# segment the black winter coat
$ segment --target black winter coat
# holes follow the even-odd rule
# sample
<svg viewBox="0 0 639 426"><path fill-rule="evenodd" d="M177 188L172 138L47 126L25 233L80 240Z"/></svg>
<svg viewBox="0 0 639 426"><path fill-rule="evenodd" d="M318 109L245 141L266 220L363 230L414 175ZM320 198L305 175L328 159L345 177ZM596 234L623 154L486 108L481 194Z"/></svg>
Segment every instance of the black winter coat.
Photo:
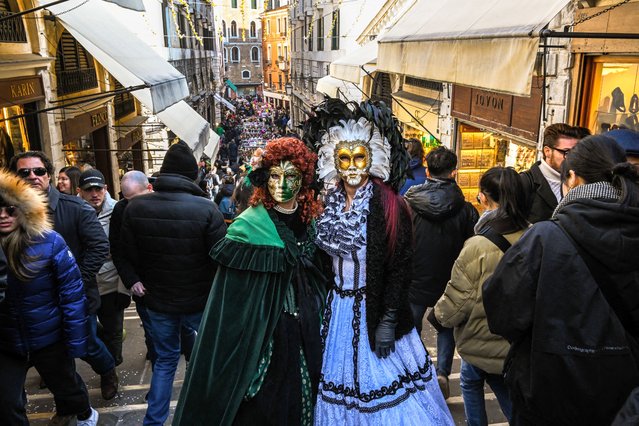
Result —
<svg viewBox="0 0 639 426"><path fill-rule="evenodd" d="M537 161L529 170L520 173L520 177L525 193L528 214L527 218L528 222L533 223L545 220L549 220L558 204L557 199L545 177L543 175L539 167L541 161Z"/></svg>
<svg viewBox="0 0 639 426"><path fill-rule="evenodd" d="M73 254L80 270L86 293L89 314L95 314L100 306L100 297L97 285L96 276L109 254L109 241L98 219L95 209L81 198L60 193L56 188L50 187L48 195L49 201L49 209L52 215L54 223L54 230L62 236Z"/></svg>
<svg viewBox="0 0 639 426"><path fill-rule="evenodd" d="M366 298L367 328L371 350L374 350L375 331L387 309L398 309L398 320L395 332L396 340L414 329L414 324L408 299L408 290L411 273L412 245L412 232L410 224L410 215L403 211L400 217L400 228L397 233L397 239L394 253L389 253L385 231L386 223L381 197L381 190L375 182L372 197L369 204L370 208L367 220L366 275Z"/></svg>
<svg viewBox="0 0 639 426"><path fill-rule="evenodd" d="M514 424L555 425L609 425L632 389L639 385L639 347L636 340L639 332L639 208L624 208L612 201L579 199L561 208L554 221L536 223L504 256L492 276L483 286L483 301L491 332L503 336L512 343L505 367L505 377L513 402ZM619 302L621 309L614 310L568 234L591 259L589 265L603 277L600 281L612 297ZM566 234L555 221L566 229ZM619 315L625 319L623 326Z"/></svg>
<svg viewBox="0 0 639 426"><path fill-rule="evenodd" d="M188 178L174 174L161 174L156 181L154 187L155 192L138 196L130 200L124 212L123 224L120 233L121 248L123 255L127 257L147 291L144 302L149 309L163 313L184 314L200 312L204 309L216 270L216 265L209 256L209 251L226 234L226 225L216 205L205 197L204 192ZM130 288L133 284L130 279L124 285Z"/></svg>
<svg viewBox="0 0 639 426"><path fill-rule="evenodd" d="M412 280L409 293L410 302L422 306L433 307L441 296L450 278L453 265L467 239L474 235L474 226L478 219L478 212L471 204L465 201L462 191L453 179L434 179L428 178L424 184L411 187L406 194L405 198L413 213L413 231L415 246L412 264L413 268Z"/></svg>

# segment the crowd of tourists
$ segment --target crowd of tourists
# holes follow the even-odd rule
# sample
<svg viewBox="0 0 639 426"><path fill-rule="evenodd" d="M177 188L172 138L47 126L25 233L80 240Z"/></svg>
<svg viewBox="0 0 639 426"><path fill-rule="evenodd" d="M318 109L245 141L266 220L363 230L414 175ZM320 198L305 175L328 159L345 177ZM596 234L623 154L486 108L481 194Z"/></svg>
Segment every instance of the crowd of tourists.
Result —
<svg viewBox="0 0 639 426"><path fill-rule="evenodd" d="M466 200L456 182L457 155L443 146L424 154L419 141L404 141L389 108L380 103L348 104L328 98L304 125L304 139L273 133L267 143L240 157L246 118L253 124L260 102L240 101L242 117L230 113L217 130L224 135L218 159L196 159L186 143L171 144L154 181L135 170L122 177L120 200L114 200L100 170L61 169L56 177L50 159L38 150L17 154L0 176L0 419L8 425L28 425L24 384L28 368L35 367L55 399L57 425L76 418L78 426L97 425L98 418L74 359L83 358L101 378L101 397L111 399L118 393L117 367L123 360L123 311L133 300L143 326L152 374L144 425L162 425L168 420L174 378L181 353L189 362L173 419L173 425L454 425L447 403L454 350L462 359L460 378L467 424L487 425L483 385L490 385L507 420L514 425L577 424L635 424L639 414L639 269L639 135L627 129L586 137L582 129L558 123L545 128L542 159L521 175L507 167L492 167L481 176L477 198L482 215ZM435 363L419 338L425 317L437 331L437 357Z"/></svg>

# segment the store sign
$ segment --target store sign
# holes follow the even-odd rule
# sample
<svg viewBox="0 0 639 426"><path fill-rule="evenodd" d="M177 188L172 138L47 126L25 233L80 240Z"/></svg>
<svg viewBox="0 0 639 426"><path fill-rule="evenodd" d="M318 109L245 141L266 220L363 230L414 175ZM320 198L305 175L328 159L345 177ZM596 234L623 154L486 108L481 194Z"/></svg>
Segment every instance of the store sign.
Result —
<svg viewBox="0 0 639 426"><path fill-rule="evenodd" d="M44 92L41 77L24 77L12 79L0 80L0 107L12 106L18 104L23 104L39 100L44 99Z"/></svg>
<svg viewBox="0 0 639 426"><path fill-rule="evenodd" d="M457 85L453 85L453 95L451 116L458 118L492 129L508 133L512 135L519 136L533 142L537 142L539 129L542 102L541 89L541 83L536 77L532 84L533 89L530 97L522 97L509 95Z"/></svg>
<svg viewBox="0 0 639 426"><path fill-rule="evenodd" d="M82 114L71 119L66 120L61 123L62 134L64 142L77 139L107 125L108 123L108 115L106 106L104 106L95 110Z"/></svg>
<svg viewBox="0 0 639 426"><path fill-rule="evenodd" d="M134 129L124 136L120 138L115 142L119 150L129 150L134 145L139 142L143 139L143 130L139 127Z"/></svg>

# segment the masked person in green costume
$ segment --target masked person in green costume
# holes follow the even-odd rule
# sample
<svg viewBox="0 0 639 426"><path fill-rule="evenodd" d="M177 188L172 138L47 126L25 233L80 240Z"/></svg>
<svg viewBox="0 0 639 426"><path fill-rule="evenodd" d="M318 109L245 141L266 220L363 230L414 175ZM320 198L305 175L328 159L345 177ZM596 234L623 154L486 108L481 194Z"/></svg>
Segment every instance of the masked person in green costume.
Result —
<svg viewBox="0 0 639 426"><path fill-rule="evenodd" d="M313 410L321 367L320 319L326 292L326 281L321 269L320 253L314 245L315 231L314 220L322 210L311 187L314 179L317 156L308 150L302 141L294 138L280 138L268 143L259 166L248 176L255 188L249 207L229 227L226 237L212 249L211 255L219 264L173 421L173 425L311 425L313 420Z"/></svg>

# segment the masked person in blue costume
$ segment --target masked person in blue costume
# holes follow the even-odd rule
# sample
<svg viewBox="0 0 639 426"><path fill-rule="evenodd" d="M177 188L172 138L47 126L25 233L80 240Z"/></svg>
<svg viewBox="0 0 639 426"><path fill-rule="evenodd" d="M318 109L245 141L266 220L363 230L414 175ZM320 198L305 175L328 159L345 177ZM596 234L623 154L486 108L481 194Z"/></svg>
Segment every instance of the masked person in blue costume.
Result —
<svg viewBox="0 0 639 426"><path fill-rule="evenodd" d="M329 98L314 110L315 116L305 124L306 143L315 145L319 149L318 169L320 178L335 187L326 196L324 213L318 221L316 244L332 258L333 285L328 295L322 326L323 365L315 413L315 425L452 425L453 421L438 384L434 367L415 329L408 299L408 287L411 281L412 243L412 229L409 209L398 192L409 167L409 157L403 145L396 118L383 103L345 104L339 100Z"/></svg>

